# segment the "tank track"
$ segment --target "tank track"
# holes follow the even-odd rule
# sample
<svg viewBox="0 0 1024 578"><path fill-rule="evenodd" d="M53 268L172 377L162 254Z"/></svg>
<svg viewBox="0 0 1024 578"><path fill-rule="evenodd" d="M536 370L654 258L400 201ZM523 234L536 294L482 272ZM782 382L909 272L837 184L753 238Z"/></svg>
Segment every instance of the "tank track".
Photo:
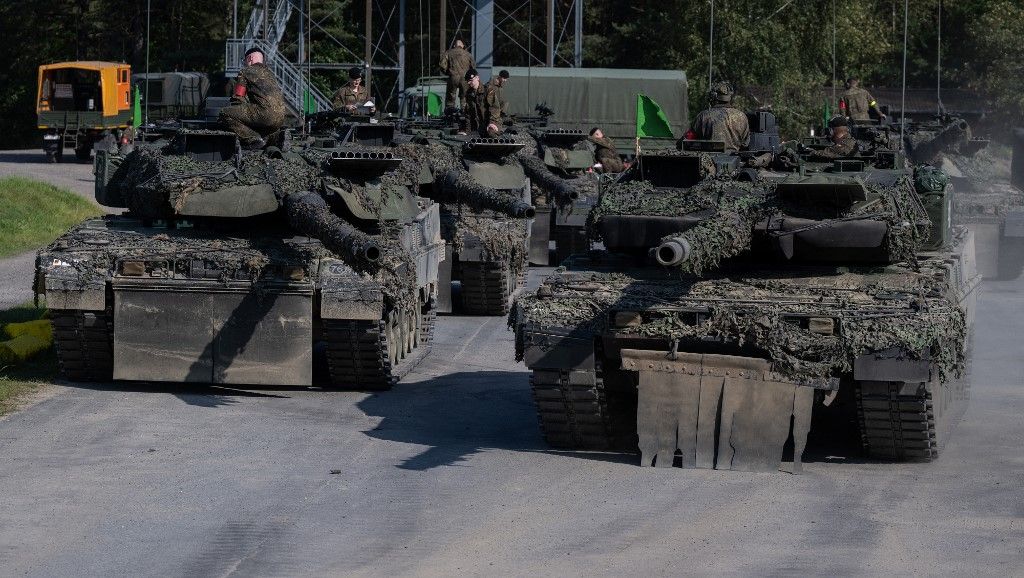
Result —
<svg viewBox="0 0 1024 578"><path fill-rule="evenodd" d="M486 261L488 262L464 262L460 264L461 272L460 280L462 289L461 294L463 312L467 314L480 315L507 315L510 309L512 298L521 283L521 278L514 277L509 263Z"/></svg>
<svg viewBox="0 0 1024 578"><path fill-rule="evenodd" d="M606 375L599 364L595 371L561 370L532 370L530 380L532 393L538 413L541 430L548 445L558 449L637 451L635 401L635 390L631 396L625 391L609 390L606 386Z"/></svg>
<svg viewBox="0 0 1024 578"><path fill-rule="evenodd" d="M113 312L109 308L102 312L75 310L51 310L51 320L60 373L67 380L79 382L104 382L111 381L113 376Z"/></svg>
<svg viewBox="0 0 1024 578"><path fill-rule="evenodd" d="M389 320L323 320L324 339L327 345L327 360L329 379L331 386L369 390L387 390L414 368L431 349L436 316L433 310L420 313L415 326L403 331L400 324L389 326Z"/></svg>
<svg viewBox="0 0 1024 578"><path fill-rule="evenodd" d="M573 254L580 253L585 253L590 250L590 241L585 227L577 226L557 225L553 227L552 237L555 242L555 255L556 261L555 265L561 264L566 258Z"/></svg>
<svg viewBox="0 0 1024 578"><path fill-rule="evenodd" d="M894 382L888 385L887 392L865 394L859 384L856 388L856 403L863 449L868 456L874 459L904 461L931 461L938 456L939 448L935 415L931 392L922 386L914 395L900 395L900 383Z"/></svg>

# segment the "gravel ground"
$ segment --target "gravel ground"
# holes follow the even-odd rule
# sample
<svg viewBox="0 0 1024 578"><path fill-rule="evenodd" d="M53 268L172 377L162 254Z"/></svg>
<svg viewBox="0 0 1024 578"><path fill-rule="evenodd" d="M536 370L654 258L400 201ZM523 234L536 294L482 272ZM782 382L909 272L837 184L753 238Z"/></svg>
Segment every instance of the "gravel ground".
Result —
<svg viewBox="0 0 1024 578"><path fill-rule="evenodd" d="M301 389L242 389L135 384L61 386L54 395L0 421L0 574L38 576L71 575L137 576L250 575L623 575L739 574L748 575L1019 575L1024 561L1024 386L1024 363L1017 336L1024 320L1024 281L987 284L979 304L970 407L940 459L931 464L867 463L825 443L801 475L639 468L635 456L550 451L539 435L524 368L513 361L513 340L503 318L440 317L435 350L402 384L387 393L323 392Z"/></svg>

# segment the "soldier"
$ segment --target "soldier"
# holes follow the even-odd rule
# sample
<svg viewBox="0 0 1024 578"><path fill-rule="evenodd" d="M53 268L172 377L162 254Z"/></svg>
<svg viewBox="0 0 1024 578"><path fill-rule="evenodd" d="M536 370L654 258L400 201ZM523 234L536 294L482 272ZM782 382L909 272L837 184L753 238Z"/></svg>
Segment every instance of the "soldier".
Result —
<svg viewBox="0 0 1024 578"><path fill-rule="evenodd" d="M463 107L463 119L459 134L465 134L468 130L477 133L482 133L486 123L485 87L481 84L476 68L471 68L464 73L463 81L466 87L464 94L466 101Z"/></svg>
<svg viewBox="0 0 1024 578"><path fill-rule="evenodd" d="M588 139L595 147L595 159L600 166L599 171L607 173L618 173L623 171L625 166L615 147L614 143L604 135L602 129L595 127L590 131Z"/></svg>
<svg viewBox="0 0 1024 578"><path fill-rule="evenodd" d="M349 71L349 82L334 93L332 100L334 110L342 110L346 112L355 112L356 108L362 105L368 101L369 97L366 87L362 85L363 75L363 70L359 67L352 67Z"/></svg>
<svg viewBox="0 0 1024 578"><path fill-rule="evenodd" d="M492 78L485 87L486 134L492 138L498 135L502 132L502 117L506 106L506 102L503 96L503 88L509 81L510 75L507 70L501 70L498 75Z"/></svg>
<svg viewBox="0 0 1024 578"><path fill-rule="evenodd" d="M728 82L718 82L712 88L710 95L712 106L698 114L693 123L691 129L697 139L705 140L724 141L726 152L736 152L747 147L750 140L749 122L745 113L731 106L734 90Z"/></svg>
<svg viewBox="0 0 1024 578"><path fill-rule="evenodd" d="M465 79L466 72L476 66L471 54L466 50L462 40L456 40L454 46L442 54L440 61L441 72L447 76L445 108L455 107L456 94L460 92L460 103L462 108L466 108L466 101L467 85Z"/></svg>
<svg viewBox="0 0 1024 578"><path fill-rule="evenodd" d="M825 149L813 151L809 156L809 160L829 161L838 158L850 156L854 154L857 148L857 141L851 134L849 129L848 122L844 116L836 116L829 123L832 133L830 139L832 144Z"/></svg>
<svg viewBox="0 0 1024 578"><path fill-rule="evenodd" d="M874 98L869 92L859 86L859 79L851 77L845 82L846 89L843 94L839 105L841 111L845 108L845 114L855 121L866 120L870 120L870 113L872 110L879 119L883 120L887 117L880 111Z"/></svg>
<svg viewBox="0 0 1024 578"><path fill-rule="evenodd" d="M265 137L282 128L286 115L286 107L281 89L273 73L264 63L264 54L259 48L250 48L244 55L244 67L238 74L231 96L231 105L222 109L219 114L219 122L229 130L236 132L245 150L258 150L266 146Z"/></svg>

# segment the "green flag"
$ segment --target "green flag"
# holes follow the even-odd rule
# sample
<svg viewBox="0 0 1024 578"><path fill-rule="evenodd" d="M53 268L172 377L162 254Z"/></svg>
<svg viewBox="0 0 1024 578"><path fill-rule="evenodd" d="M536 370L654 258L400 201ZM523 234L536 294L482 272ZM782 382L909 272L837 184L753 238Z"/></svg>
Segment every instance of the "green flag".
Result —
<svg viewBox="0 0 1024 578"><path fill-rule="evenodd" d="M317 112L318 106L310 91L306 90L303 95L303 101L304 111L306 115L311 115Z"/></svg>
<svg viewBox="0 0 1024 578"><path fill-rule="evenodd" d="M638 93L637 98L636 131L636 137L656 137L673 138L672 130L668 121L662 109L654 100L647 96Z"/></svg>
<svg viewBox="0 0 1024 578"><path fill-rule="evenodd" d="M142 115L141 94L137 85L134 87L134 93L132 115L132 124L133 128L137 128L142 125L143 120Z"/></svg>
<svg viewBox="0 0 1024 578"><path fill-rule="evenodd" d="M825 99L823 107L823 121L822 128L827 130L831 117L830 102Z"/></svg>
<svg viewBox="0 0 1024 578"><path fill-rule="evenodd" d="M443 108L443 100L440 94L429 92L427 94L426 111L429 116L439 117L444 113Z"/></svg>

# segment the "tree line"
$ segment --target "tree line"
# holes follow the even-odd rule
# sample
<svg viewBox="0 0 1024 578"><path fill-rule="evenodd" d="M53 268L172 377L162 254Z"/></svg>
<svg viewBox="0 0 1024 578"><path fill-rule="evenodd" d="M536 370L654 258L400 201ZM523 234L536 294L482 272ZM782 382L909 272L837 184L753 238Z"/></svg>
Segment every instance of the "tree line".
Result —
<svg viewBox="0 0 1024 578"><path fill-rule="evenodd" d="M584 26L584 66L686 70L689 76L692 115L706 104L709 65L712 78L732 81L748 107L769 103L779 115L784 131L801 131L821 118L822 89L848 76L859 76L867 86L899 87L903 77L903 0L716 0L713 57L709 62L711 7L709 0L663 0L659 2L617 2L610 0L586 0ZM150 23L149 66L151 71L196 70L213 74L223 70L224 39L231 34L234 0L150 0L147 14L147 0L8 0L0 4L0 30L8 30L8 40L0 48L5 66L0 68L0 128L7 137L3 147L34 146L38 137L35 127L36 70L39 64L67 60L108 60L129 62L137 73L146 67L146 17ZM1024 64L1017 55L1024 32L1024 6L1017 0L912 0L908 16L907 85L913 87L934 87L940 74L943 86L975 90L1002 124L1024 124ZM364 3L351 0L307 0L314 22L307 57L314 62L351 62L361 54ZM544 61L545 0L524 3L496 0L496 11L506 21L495 41L495 61L498 65L523 66ZM438 2L407 2L407 86L420 76L435 74L440 50L436 36L439 19ZM448 38L469 37L470 24L464 5L449 0ZM345 81L344 71L316 70L312 80L328 94ZM293 59L298 56L297 23L294 19L281 49ZM398 0L376 0L378 26L397 6ZM254 0L238 0L239 28L244 28ZM558 60L572 60L572 42L561 43ZM568 14L573 0L556 0L556 13ZM381 73L381 90L392 92L396 84ZM354 49L356 55L339 47L331 37ZM942 57L937 62L941 30Z"/></svg>

